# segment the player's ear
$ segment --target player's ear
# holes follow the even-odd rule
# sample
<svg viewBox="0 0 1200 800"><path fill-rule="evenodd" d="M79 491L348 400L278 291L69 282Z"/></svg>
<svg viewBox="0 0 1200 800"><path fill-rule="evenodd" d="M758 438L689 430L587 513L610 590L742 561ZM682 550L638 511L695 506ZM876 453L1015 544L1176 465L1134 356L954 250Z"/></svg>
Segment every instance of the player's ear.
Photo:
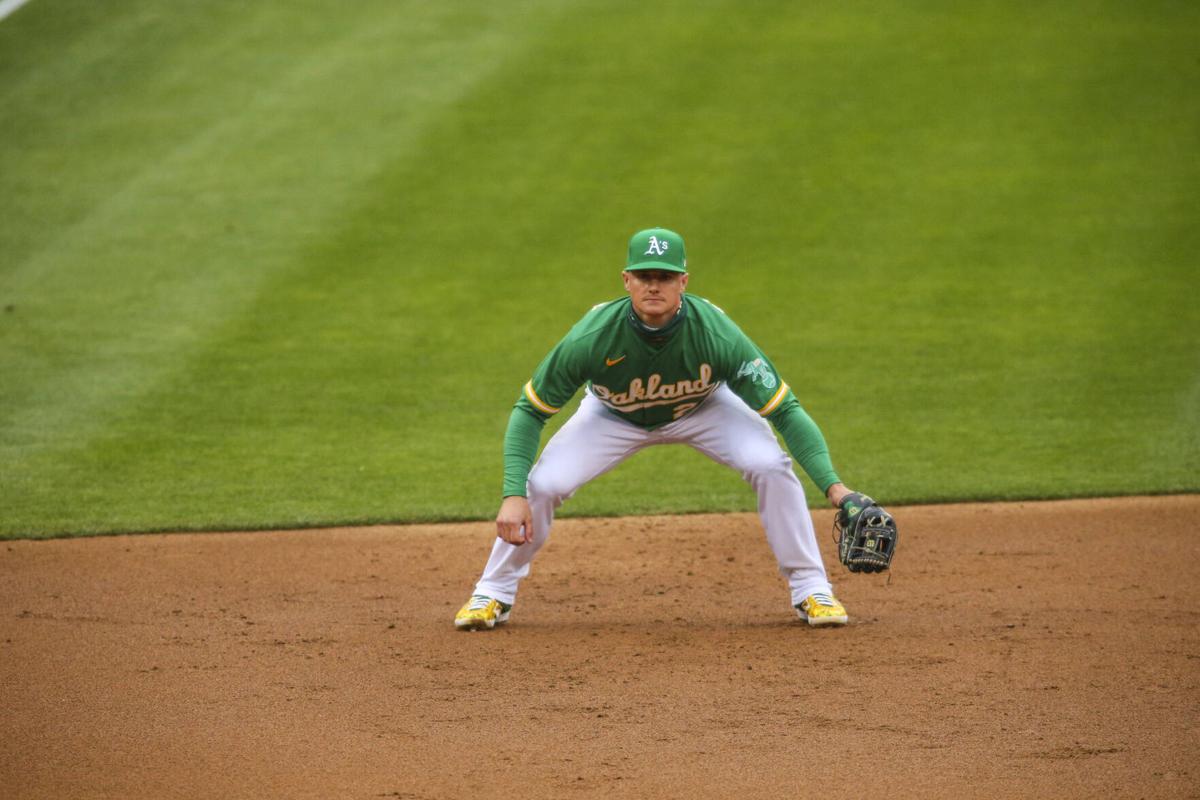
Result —
<svg viewBox="0 0 1200 800"><path fill-rule="evenodd" d="M627 291L631 291L632 274L627 270L622 272L624 287Z"/></svg>
<svg viewBox="0 0 1200 800"><path fill-rule="evenodd" d="M690 277L688 273L683 273L680 282L681 290L686 290L687 285Z"/></svg>

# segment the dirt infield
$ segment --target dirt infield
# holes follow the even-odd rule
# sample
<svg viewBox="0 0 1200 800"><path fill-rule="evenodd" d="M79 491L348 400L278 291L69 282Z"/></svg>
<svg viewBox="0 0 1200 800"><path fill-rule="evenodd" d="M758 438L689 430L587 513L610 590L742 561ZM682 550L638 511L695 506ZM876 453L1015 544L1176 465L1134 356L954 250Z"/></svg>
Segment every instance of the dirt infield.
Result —
<svg viewBox="0 0 1200 800"><path fill-rule="evenodd" d="M490 525L422 526L246 534L169 535L0 543L0 794L7 798L110 798L811 797L1200 797L1200 495L1163 498L895 508L902 535L893 578L831 573L853 620L843 629L810 629L795 618L754 515L561 521L506 627L485 633L456 633L450 621L482 565L492 535ZM828 563L830 512L815 515Z"/></svg>

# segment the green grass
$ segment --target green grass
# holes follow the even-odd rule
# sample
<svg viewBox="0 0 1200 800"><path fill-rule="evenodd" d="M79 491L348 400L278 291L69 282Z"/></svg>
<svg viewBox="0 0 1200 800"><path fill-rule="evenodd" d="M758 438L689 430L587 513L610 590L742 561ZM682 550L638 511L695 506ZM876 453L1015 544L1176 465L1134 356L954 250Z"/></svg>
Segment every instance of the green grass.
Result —
<svg viewBox="0 0 1200 800"><path fill-rule="evenodd" d="M770 355L824 431L845 481L887 502L1200 491L1200 68L1200 9L1189 3L558 3L242 3L36 0L0 24L0 537L491 517L500 487L500 442L510 406L538 359L589 305L617 294L625 238L639 226L670 225L687 237L693 291L722 305ZM686 450L652 450L580 491L563 512L581 514L753 509L753 494L735 475Z"/></svg>

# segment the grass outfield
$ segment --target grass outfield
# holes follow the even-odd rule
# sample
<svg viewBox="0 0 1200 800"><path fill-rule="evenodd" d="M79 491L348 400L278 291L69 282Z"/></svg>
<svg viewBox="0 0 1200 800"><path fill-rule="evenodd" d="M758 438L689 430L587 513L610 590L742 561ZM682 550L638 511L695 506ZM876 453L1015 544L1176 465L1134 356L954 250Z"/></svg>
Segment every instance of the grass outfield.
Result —
<svg viewBox="0 0 1200 800"><path fill-rule="evenodd" d="M617 295L625 238L639 226L669 225L687 237L693 291L722 305L770 355L824 431L845 481L887 502L1200 491L1200 256L1200 6L1183 2L787 3L356 2L352 4L34 0L0 24L0 537L491 517L500 491L500 442L511 404L540 357L589 305ZM590 514L753 509L753 494L735 475L686 450L652 450L582 490L563 511Z"/></svg>

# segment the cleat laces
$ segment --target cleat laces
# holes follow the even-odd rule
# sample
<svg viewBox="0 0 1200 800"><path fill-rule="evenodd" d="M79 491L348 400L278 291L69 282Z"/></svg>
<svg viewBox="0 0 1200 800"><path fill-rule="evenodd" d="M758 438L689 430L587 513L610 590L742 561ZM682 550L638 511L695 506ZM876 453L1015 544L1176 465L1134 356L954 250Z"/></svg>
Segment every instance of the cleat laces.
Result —
<svg viewBox="0 0 1200 800"><path fill-rule="evenodd" d="M473 595L468 605L468 609L473 611L486 609L488 605L492 602L492 598L480 595Z"/></svg>
<svg viewBox="0 0 1200 800"><path fill-rule="evenodd" d="M826 593L813 593L812 597L816 604L827 607L835 607L837 603L833 600L832 596Z"/></svg>

